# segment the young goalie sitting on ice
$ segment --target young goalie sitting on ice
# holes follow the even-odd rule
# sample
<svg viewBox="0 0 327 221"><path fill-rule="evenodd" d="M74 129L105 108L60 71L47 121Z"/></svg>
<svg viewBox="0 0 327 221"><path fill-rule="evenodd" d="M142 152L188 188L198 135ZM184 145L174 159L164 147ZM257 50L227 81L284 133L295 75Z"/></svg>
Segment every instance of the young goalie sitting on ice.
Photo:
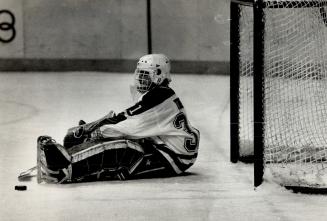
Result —
<svg viewBox="0 0 327 221"><path fill-rule="evenodd" d="M127 109L117 114L112 112L98 120L87 124L81 120L78 126L69 129L62 146L48 136L39 136L38 141L38 182L44 181L58 183L105 179L132 179L143 177L173 176L183 172L193 165L198 155L199 137L199 131L191 126L182 103L173 90L169 86L170 80L170 61L164 54L148 54L139 59L134 75L134 85L130 87L135 104Z"/></svg>

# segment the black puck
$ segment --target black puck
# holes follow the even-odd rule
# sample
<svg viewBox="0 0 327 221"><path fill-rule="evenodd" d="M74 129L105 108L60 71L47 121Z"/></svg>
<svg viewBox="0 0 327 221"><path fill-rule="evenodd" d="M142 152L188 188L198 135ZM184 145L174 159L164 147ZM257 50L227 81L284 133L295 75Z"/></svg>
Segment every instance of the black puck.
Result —
<svg viewBox="0 0 327 221"><path fill-rule="evenodd" d="M27 190L27 186L23 185L16 185L15 188L16 189L14 190L23 191Z"/></svg>

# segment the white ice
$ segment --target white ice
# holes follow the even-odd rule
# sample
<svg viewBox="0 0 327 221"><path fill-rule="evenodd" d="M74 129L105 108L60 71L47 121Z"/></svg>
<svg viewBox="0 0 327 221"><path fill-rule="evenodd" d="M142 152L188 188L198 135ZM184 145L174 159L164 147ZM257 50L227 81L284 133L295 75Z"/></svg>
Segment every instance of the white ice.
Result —
<svg viewBox="0 0 327 221"><path fill-rule="evenodd" d="M19 182L17 178L18 174L36 164L36 138L40 135L50 135L61 144L67 129L82 119L89 121L99 118L112 109L117 112L131 105L129 90L131 75L127 74L76 72L72 73L0 73L0 220L52 221L77 220L177 220L268 221L288 221L327 220L327 195L317 195L295 194L275 184L266 182L255 191L253 187L253 166L249 164L232 164L229 160L229 76L188 75L173 75L173 87L183 102L192 123L200 129L201 133L200 149L198 159L185 176L161 179L150 179L127 181L111 181L61 185L39 184L34 179L29 182ZM14 185L27 185L27 191L14 191Z"/></svg>

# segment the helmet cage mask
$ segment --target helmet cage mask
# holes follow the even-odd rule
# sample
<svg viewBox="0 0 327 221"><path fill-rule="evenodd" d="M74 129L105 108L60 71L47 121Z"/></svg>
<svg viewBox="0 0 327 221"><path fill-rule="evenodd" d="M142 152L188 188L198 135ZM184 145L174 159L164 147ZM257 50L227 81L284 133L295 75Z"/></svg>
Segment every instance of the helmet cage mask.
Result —
<svg viewBox="0 0 327 221"><path fill-rule="evenodd" d="M153 79L157 72L157 70L149 69L142 69L136 68L135 72L134 83L138 91L143 94L144 93L148 91L153 85Z"/></svg>
<svg viewBox="0 0 327 221"><path fill-rule="evenodd" d="M170 62L168 58L164 55L162 54L150 54L144 56L139 59L135 72L134 84L136 88L140 93L144 93L148 91L153 87L156 85L160 85L165 81L169 82L171 81L170 74Z"/></svg>

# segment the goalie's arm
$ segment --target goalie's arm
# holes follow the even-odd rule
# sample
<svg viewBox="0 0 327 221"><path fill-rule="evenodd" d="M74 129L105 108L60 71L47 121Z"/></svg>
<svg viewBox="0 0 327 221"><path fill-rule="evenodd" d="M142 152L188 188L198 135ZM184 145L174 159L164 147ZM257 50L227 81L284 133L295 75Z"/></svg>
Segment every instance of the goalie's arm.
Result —
<svg viewBox="0 0 327 221"><path fill-rule="evenodd" d="M92 138L92 133L102 126L102 125L111 124L115 124L125 119L124 113L121 113L117 115L116 116L112 110L111 112L98 120L85 124L74 127L68 129L66 136L64 138L63 143L66 148L70 148L71 147L82 143L86 141L85 140L90 138L91 136Z"/></svg>
<svg viewBox="0 0 327 221"><path fill-rule="evenodd" d="M98 120L88 124L84 127L86 132L90 133L102 126L104 125L111 124L116 124L126 119L124 112L122 112L117 115L106 116Z"/></svg>
<svg viewBox="0 0 327 221"><path fill-rule="evenodd" d="M171 112L167 109L163 109L158 106L168 99L172 98L175 94L173 90L169 88L163 87L158 87L143 96L141 101L140 101L131 107L122 112L118 123L114 124L104 124L100 129L101 134L106 138L115 137L113 138L122 137L134 139L155 136L162 134L166 134L167 127L162 125L169 121Z"/></svg>

